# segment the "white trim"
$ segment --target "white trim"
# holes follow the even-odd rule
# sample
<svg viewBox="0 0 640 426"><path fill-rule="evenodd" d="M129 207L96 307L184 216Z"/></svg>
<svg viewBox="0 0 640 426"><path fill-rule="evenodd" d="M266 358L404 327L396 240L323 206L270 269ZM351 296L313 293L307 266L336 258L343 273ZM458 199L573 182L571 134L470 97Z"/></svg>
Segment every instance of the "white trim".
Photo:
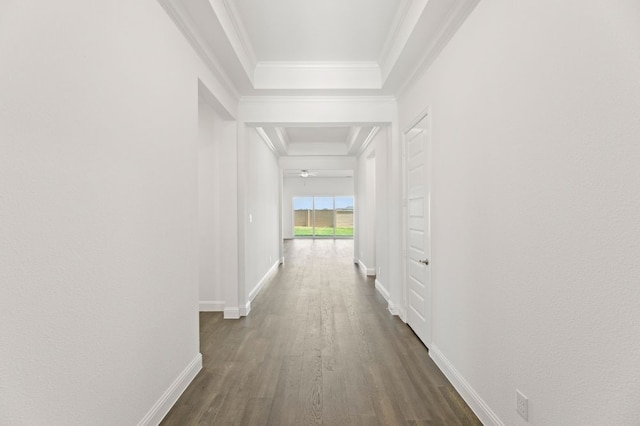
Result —
<svg viewBox="0 0 640 426"><path fill-rule="evenodd" d="M315 96L306 96L302 97L298 96L276 95L255 96L255 95L240 96L240 102L245 104L252 103L265 103L270 104L276 102L305 103L326 103L330 102L341 103L366 103L371 104L388 103L395 106L398 99L394 96L386 95L364 96L355 95L353 96L346 95L324 96L319 95Z"/></svg>
<svg viewBox="0 0 640 426"><path fill-rule="evenodd" d="M404 310L401 305L389 301L388 305L388 309L391 314L395 316L399 316L403 321L404 322L406 322L404 316Z"/></svg>
<svg viewBox="0 0 640 426"><path fill-rule="evenodd" d="M253 81L253 73L257 60L245 28L243 25L238 12L233 3L226 0L210 0L209 2L232 48L250 81Z"/></svg>
<svg viewBox="0 0 640 426"><path fill-rule="evenodd" d="M262 139L270 150L277 156L281 155L280 154L269 137L265 132L263 128L261 127L256 127L255 129L258 134Z"/></svg>
<svg viewBox="0 0 640 426"><path fill-rule="evenodd" d="M474 412L481 422L485 425L505 426L504 424L496 414L491 409L488 405L465 379L462 375L433 343L429 349L429 355L435 363Z"/></svg>
<svg viewBox="0 0 640 426"><path fill-rule="evenodd" d="M407 323L407 318L406 311L405 307L400 306L398 316L404 323Z"/></svg>
<svg viewBox="0 0 640 426"><path fill-rule="evenodd" d="M358 155L361 155L368 147L377 134L379 132L380 128L379 126L374 126L362 144L358 151Z"/></svg>
<svg viewBox="0 0 640 426"><path fill-rule="evenodd" d="M403 132L405 135L415 127L425 118L429 116L431 116L431 104L424 109L412 120L404 127ZM429 122L429 129L431 127Z"/></svg>
<svg viewBox="0 0 640 426"><path fill-rule="evenodd" d="M221 301L199 301L199 311L202 312L223 312L225 309L225 302Z"/></svg>
<svg viewBox="0 0 640 426"><path fill-rule="evenodd" d="M253 84L255 89L382 89L381 72L378 62L287 62L283 61L275 62L260 61L256 64L253 76Z"/></svg>
<svg viewBox="0 0 640 426"><path fill-rule="evenodd" d="M382 81L384 83L404 51L406 46L420 19L429 0L410 0L406 6L394 20L394 24L391 31L386 40L383 49L383 53L380 57L379 62L382 73Z"/></svg>
<svg viewBox="0 0 640 426"><path fill-rule="evenodd" d="M285 130L281 127L273 127L273 130L277 139L278 146L282 155L287 155L289 147L289 142L288 135Z"/></svg>
<svg viewBox="0 0 640 426"><path fill-rule="evenodd" d="M375 276L375 268L369 268L360 260L358 260L357 263L362 273L366 276Z"/></svg>
<svg viewBox="0 0 640 426"><path fill-rule="evenodd" d="M240 317L240 308L236 307L230 308L225 307L223 312L224 312L223 318L226 319L239 319Z"/></svg>
<svg viewBox="0 0 640 426"><path fill-rule="evenodd" d="M347 147L347 151L350 155L352 153L351 151L354 146L354 144L357 140L362 128L361 126L353 126L349 129L349 133L346 142Z"/></svg>
<svg viewBox="0 0 640 426"><path fill-rule="evenodd" d="M396 95L398 99L402 97L407 89L416 82L416 81L428 68L438 56L480 1L481 0L466 0L464 1L459 1L454 5L449 13L441 22L440 26L431 40L434 40L423 50L425 53L421 59L411 72L407 73L403 83L396 91Z"/></svg>
<svg viewBox="0 0 640 426"><path fill-rule="evenodd" d="M215 76L219 79L221 84L233 95L236 100L240 95L236 87L224 70L224 68L213 54L203 47L205 44L193 29L196 27L188 17L188 13L183 10L182 7L178 8L176 4L169 0L157 0L161 6L169 16L192 47L196 53L208 67Z"/></svg>
<svg viewBox="0 0 640 426"><path fill-rule="evenodd" d="M202 368L202 356L199 352L195 357L178 376L146 414L138 424L138 426L155 425L159 424L199 372Z"/></svg>
<svg viewBox="0 0 640 426"><path fill-rule="evenodd" d="M249 305L254 299L257 295L262 289L267 282L270 277L276 272L278 268L281 263L281 259L277 259L276 261L265 274L262 278L250 292L249 295Z"/></svg>
<svg viewBox="0 0 640 426"><path fill-rule="evenodd" d="M389 302L390 298L390 294L389 292L382 284L377 278L375 281L375 288L386 301Z"/></svg>
<svg viewBox="0 0 640 426"><path fill-rule="evenodd" d="M303 69L364 69L378 68L378 63L375 61L261 61L256 64L259 67L279 69L285 68L298 70Z"/></svg>
<svg viewBox="0 0 640 426"><path fill-rule="evenodd" d="M240 307L239 310L239 314L241 317L245 317L248 316L251 311L251 301L248 301L245 305Z"/></svg>

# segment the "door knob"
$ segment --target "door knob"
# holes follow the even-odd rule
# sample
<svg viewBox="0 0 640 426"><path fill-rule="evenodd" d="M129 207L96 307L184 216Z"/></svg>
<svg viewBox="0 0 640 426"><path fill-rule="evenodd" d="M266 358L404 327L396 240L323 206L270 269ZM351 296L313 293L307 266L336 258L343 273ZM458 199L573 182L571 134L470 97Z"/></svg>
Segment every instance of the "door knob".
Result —
<svg viewBox="0 0 640 426"><path fill-rule="evenodd" d="M429 260L425 258L426 259L420 260L419 261L419 262L425 264L425 265L429 265Z"/></svg>

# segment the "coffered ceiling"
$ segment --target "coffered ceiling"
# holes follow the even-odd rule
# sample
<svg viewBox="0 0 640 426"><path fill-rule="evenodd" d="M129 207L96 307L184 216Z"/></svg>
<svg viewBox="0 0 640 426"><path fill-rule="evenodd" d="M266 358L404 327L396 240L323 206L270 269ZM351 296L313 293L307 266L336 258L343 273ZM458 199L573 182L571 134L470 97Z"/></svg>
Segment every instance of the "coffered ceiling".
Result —
<svg viewBox="0 0 640 426"><path fill-rule="evenodd" d="M343 61L348 63L353 61L376 62L379 58L383 47L401 20L410 0L382 0L378 1L364 0L327 0L319 1L281 0L276 2L248 0L226 0L231 17L247 40L246 46L252 50L257 62L330 62Z"/></svg>
<svg viewBox="0 0 640 426"><path fill-rule="evenodd" d="M479 0L199 0L159 0L198 51L237 96L286 95L396 95L415 75L432 61Z"/></svg>
<svg viewBox="0 0 640 426"><path fill-rule="evenodd" d="M231 92L240 99L267 96L397 96L407 84L431 63L479 0L158 0L198 53ZM379 129L375 125L339 126L331 123L257 128L263 138L279 156L357 156Z"/></svg>
<svg viewBox="0 0 640 426"><path fill-rule="evenodd" d="M308 126L272 127L258 128L264 140L269 140L274 150L280 155L301 156L317 155L328 156L356 156L362 152L378 130L376 126L343 126L337 127L330 124L321 125L316 124Z"/></svg>

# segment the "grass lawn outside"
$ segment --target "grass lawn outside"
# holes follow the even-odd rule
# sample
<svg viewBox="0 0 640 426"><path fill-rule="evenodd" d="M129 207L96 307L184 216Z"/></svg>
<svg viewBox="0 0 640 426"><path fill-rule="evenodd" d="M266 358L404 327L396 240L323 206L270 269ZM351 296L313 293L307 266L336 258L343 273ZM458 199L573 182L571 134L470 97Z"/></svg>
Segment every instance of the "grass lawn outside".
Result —
<svg viewBox="0 0 640 426"><path fill-rule="evenodd" d="M296 226L294 229L294 236L313 236L313 227L308 227ZM315 236L322 237L334 237L334 228L315 228ZM353 237L353 227L339 227L335 229L335 236Z"/></svg>

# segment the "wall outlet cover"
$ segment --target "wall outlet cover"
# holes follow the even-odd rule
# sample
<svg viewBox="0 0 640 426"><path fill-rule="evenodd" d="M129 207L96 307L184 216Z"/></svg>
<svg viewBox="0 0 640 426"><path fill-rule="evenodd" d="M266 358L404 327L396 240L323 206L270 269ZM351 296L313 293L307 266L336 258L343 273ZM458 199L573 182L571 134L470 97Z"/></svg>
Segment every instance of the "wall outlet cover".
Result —
<svg viewBox="0 0 640 426"><path fill-rule="evenodd" d="M516 388L516 411L524 420L528 421L528 398L520 391Z"/></svg>

